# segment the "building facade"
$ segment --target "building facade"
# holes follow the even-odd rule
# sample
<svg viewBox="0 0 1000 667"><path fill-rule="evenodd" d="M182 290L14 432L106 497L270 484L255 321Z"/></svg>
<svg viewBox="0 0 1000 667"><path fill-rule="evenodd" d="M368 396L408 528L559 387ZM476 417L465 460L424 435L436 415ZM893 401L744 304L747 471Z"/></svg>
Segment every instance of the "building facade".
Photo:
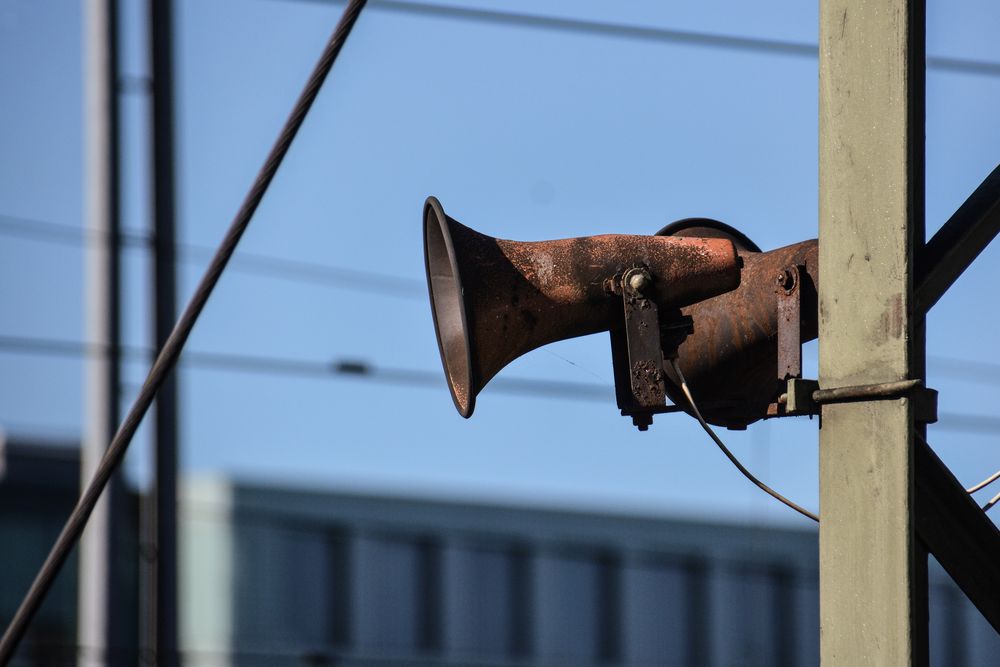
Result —
<svg viewBox="0 0 1000 667"><path fill-rule="evenodd" d="M286 489L205 479L190 485L184 501L185 643L192 654L224 656L215 664L471 665L494 666L784 666L818 664L818 552L816 531L738 526L712 523ZM938 567L931 567L931 664L954 666L999 664L999 637Z"/></svg>
<svg viewBox="0 0 1000 667"><path fill-rule="evenodd" d="M819 663L817 532L675 519L603 514L287 488L204 477L187 483L181 496L181 638L183 665L213 667L276 665L550 667L600 665L627 667L701 667L811 665ZM0 484L0 538L6 546L0 570L0 621L7 623L72 505L79 487L76 449L29 443L5 446ZM938 567L931 567L931 664L951 667L1000 665L1000 638ZM69 563L38 617L18 657L17 665L70 665L85 647L75 647L75 562Z"/></svg>

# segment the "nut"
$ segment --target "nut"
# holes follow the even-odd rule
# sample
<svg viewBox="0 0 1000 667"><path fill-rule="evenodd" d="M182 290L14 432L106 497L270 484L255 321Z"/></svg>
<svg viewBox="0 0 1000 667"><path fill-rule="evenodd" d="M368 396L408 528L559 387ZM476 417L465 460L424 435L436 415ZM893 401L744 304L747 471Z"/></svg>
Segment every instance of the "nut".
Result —
<svg viewBox="0 0 1000 667"><path fill-rule="evenodd" d="M629 276L629 286L635 291L640 292L650 284L650 278L648 274L642 271L638 271Z"/></svg>

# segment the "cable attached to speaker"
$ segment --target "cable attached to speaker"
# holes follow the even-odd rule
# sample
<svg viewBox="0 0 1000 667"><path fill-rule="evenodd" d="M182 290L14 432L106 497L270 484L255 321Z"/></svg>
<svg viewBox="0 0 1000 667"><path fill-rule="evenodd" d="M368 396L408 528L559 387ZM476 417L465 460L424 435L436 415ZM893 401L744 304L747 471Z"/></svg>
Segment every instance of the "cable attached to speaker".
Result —
<svg viewBox="0 0 1000 667"><path fill-rule="evenodd" d="M814 521L819 522L819 517L780 494L759 480L748 470L742 464L731 452L706 421L698 408L678 363L676 359L669 360L680 382L681 388L701 426L729 460L746 478L763 491L788 507Z"/></svg>

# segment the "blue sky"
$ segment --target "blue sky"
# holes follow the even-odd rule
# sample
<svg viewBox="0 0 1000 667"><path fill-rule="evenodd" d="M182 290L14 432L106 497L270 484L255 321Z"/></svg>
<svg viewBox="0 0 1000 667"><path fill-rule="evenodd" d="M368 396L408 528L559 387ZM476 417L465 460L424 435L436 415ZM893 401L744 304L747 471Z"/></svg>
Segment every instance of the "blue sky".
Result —
<svg viewBox="0 0 1000 667"><path fill-rule="evenodd" d="M319 361L352 357L382 366L440 370L423 280L420 213L424 197L435 194L452 216L487 234L526 241L603 233L652 233L671 220L697 215L721 219L741 229L766 250L817 234L817 68L816 59L495 25L387 11L374 4L363 15L241 246L243 252L392 275L413 283L413 290L398 297L234 271L226 274L189 343L189 349ZM342 379L302 379L186 367L181 373L184 472L235 475L273 482L660 514L690 514L758 523L797 523L801 519L748 485L686 416L659 417L649 433L638 433L611 403L509 396L485 390L470 421L458 417L444 388L408 388ZM214 246L231 219L338 16L342 4L291 0L188 0L176 3L178 219L181 243ZM3 0L0 11L0 215L82 225L81 3ZM1000 161L1000 76L930 70L927 77L927 221L932 233ZM995 243L933 310L928 324L929 384L941 391L940 412L996 416L998 399L996 283L1000 277L1000 248ZM817 3L773 0L760 2L456 2L452 4L727 35L816 43ZM0 335L82 340L82 253L80 247L0 234ZM82 366L77 360L0 353L0 421L11 434L73 437L82 421ZM790 419L723 434L736 453L765 481L811 509L817 504L817 421ZM1000 63L995 37L1000 8L989 0L928 3L928 55ZM612 384L607 335L596 335L534 351L507 367L502 376ZM124 226L141 231L149 224L145 97L123 96ZM1000 467L995 434L959 432L945 419L930 431L931 443L964 483L976 482ZM143 346L149 338L147 258L140 249L126 253L126 341ZM124 0L123 74L146 74L141 3ZM126 465L133 479L146 479L148 440L142 430ZM197 258L181 263L181 298L186 299L204 266ZM974 362L993 382L971 382L946 358ZM130 399L147 368L134 360L125 366ZM815 343L807 348L806 371L815 374Z"/></svg>

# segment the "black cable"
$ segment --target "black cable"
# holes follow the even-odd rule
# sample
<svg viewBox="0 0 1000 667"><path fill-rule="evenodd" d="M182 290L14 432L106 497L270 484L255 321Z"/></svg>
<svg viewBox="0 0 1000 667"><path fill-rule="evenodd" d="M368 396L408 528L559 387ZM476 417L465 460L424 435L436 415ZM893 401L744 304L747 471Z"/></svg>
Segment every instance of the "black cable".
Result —
<svg viewBox="0 0 1000 667"><path fill-rule="evenodd" d="M767 53L779 56L817 58L819 46L811 43L782 40L713 34L692 31L611 23L600 21L488 9L483 9L416 1L394 0L372 0L371 9L411 15L460 20L531 29L538 29L639 41L668 43L747 52ZM1000 77L1000 63L959 58L928 56L925 61L929 69L995 77ZM330 5L343 0L292 0L297 2Z"/></svg>
<svg viewBox="0 0 1000 667"><path fill-rule="evenodd" d="M176 363L197 320L295 137L367 0L351 0L345 10L272 149L232 222L202 279L153 364L137 397L107 449L94 475L70 516L0 642L0 667L8 664L33 617L83 530L92 511L109 479L122 460L129 444L161 385Z"/></svg>

